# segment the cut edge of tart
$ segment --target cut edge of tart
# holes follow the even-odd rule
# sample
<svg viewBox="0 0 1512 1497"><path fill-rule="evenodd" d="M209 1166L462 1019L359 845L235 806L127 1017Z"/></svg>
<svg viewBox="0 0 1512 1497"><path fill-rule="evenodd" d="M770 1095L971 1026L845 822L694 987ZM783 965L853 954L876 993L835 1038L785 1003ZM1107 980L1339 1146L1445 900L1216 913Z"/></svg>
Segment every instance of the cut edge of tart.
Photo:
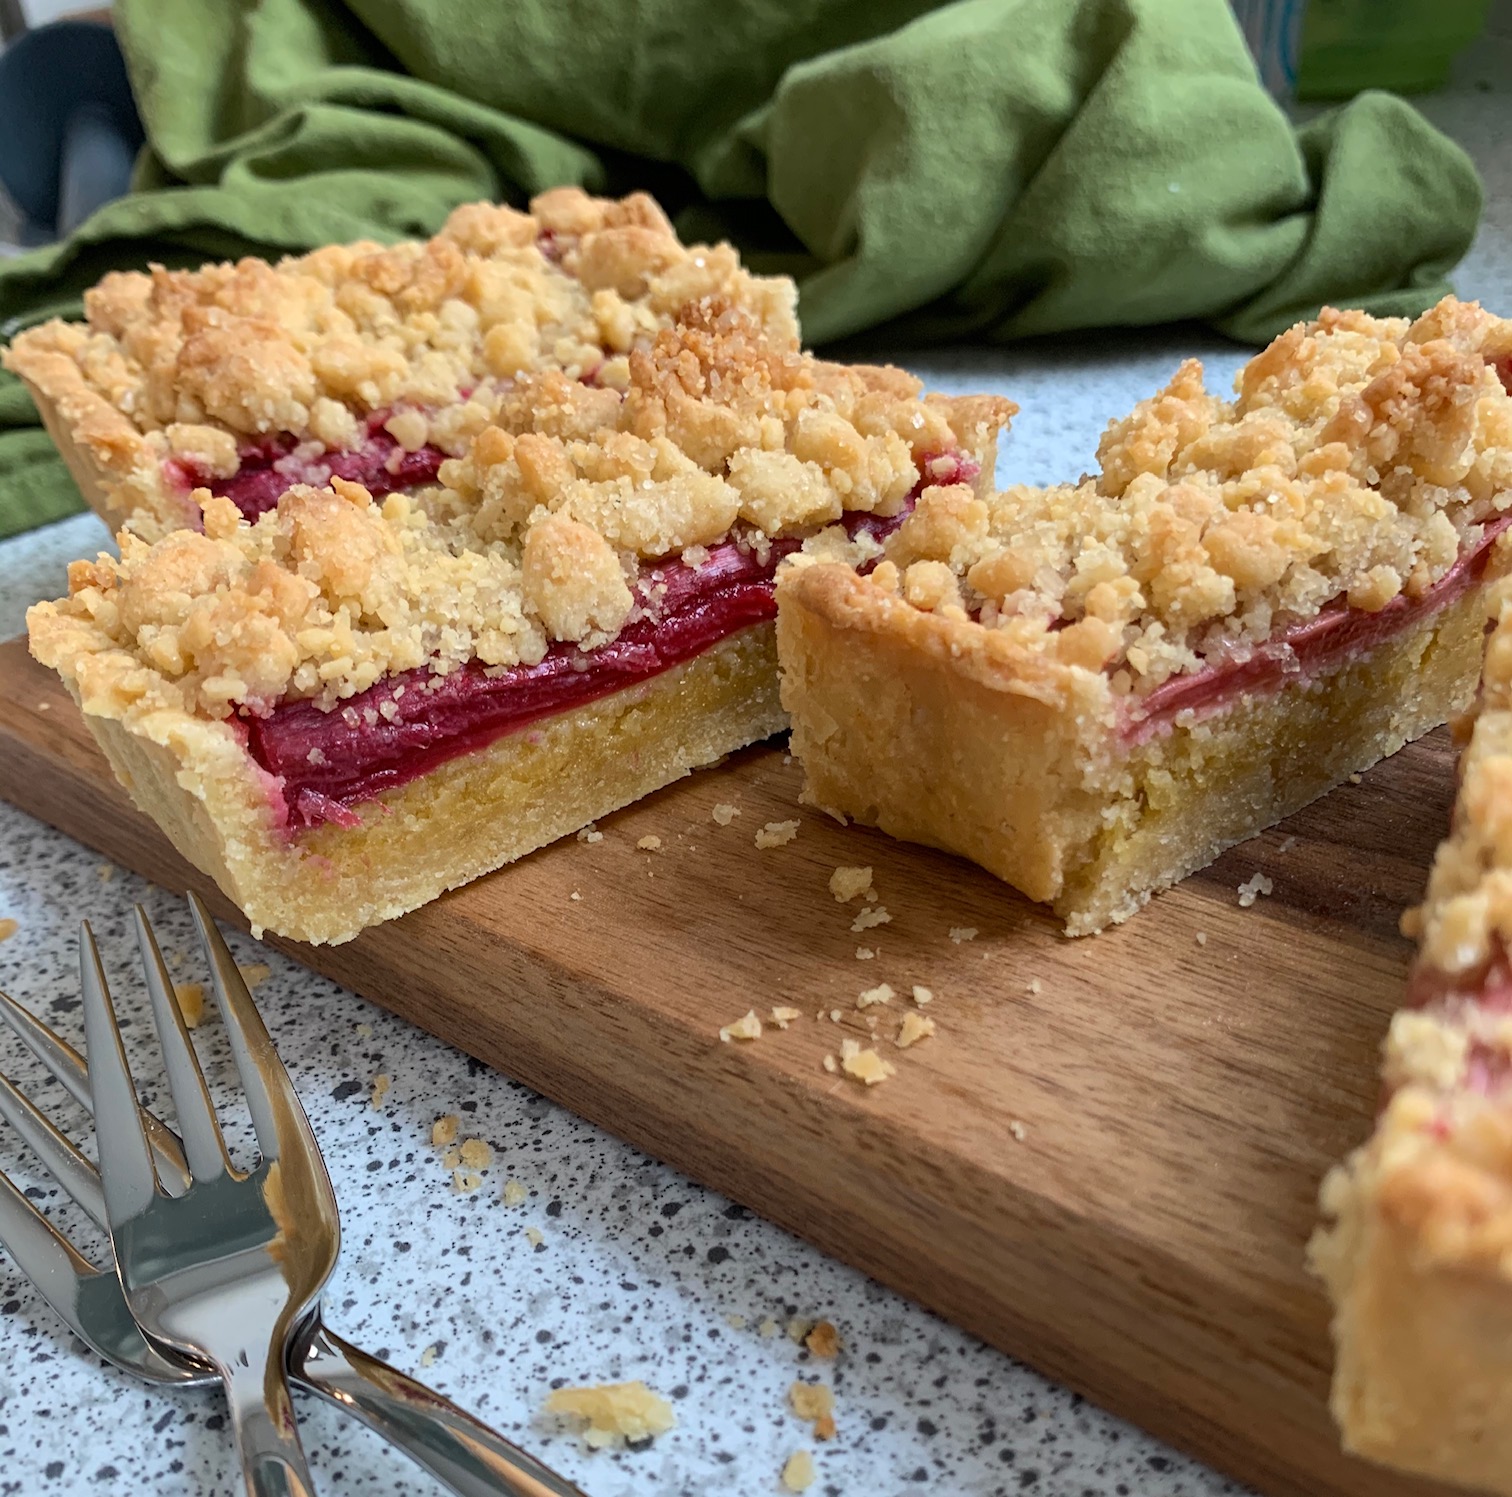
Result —
<svg viewBox="0 0 1512 1497"><path fill-rule="evenodd" d="M1512 564L1512 402L1497 375L1511 325L1449 299L1413 323L1334 311L1289 331L1244 368L1233 404L1208 396L1194 363L1103 438L1101 475L1077 485L979 496L959 487L925 493L868 578L800 557L786 564L778 588L783 694L811 803L902 837L964 854L1058 912L1074 936L1126 919L1161 889L1462 709L1475 687L1486 585Z"/></svg>
<svg viewBox="0 0 1512 1497"><path fill-rule="evenodd" d="M1420 943L1403 1008L1394 1015L1383 1049L1383 1101L1371 1139L1327 1175L1319 1197L1324 1220L1308 1251L1331 1296L1336 1353L1331 1402L1346 1448L1385 1464L1488 1491L1512 1494L1512 1092L1512 810L1512 607L1502 589L1500 617L1487 643L1481 697L1463 754L1451 833L1437 851L1424 905L1404 918L1403 929Z"/></svg>

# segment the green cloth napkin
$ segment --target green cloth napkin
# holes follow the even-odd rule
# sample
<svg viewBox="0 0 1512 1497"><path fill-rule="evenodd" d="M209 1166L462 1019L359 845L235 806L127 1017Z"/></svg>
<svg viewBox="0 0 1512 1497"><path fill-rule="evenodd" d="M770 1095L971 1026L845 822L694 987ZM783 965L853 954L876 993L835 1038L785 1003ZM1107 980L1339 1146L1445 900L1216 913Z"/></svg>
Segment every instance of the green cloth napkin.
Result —
<svg viewBox="0 0 1512 1497"><path fill-rule="evenodd" d="M733 239L753 266L797 277L806 339L817 344L880 328L888 342L988 339L1199 318L1239 339L1260 341L1327 301L1392 313L1417 312L1439 296L1479 217L1480 185L1466 156L1399 99L1371 93L1295 132L1260 86L1226 0L445 0L118 0L114 14L149 139L133 194L100 210L69 241L0 266L0 330L74 308L80 292L108 268L298 251L326 241L428 235L456 204L481 197L522 201L548 186L572 182L599 192L654 191L687 237ZM0 387L0 535L68 511L78 500L14 384Z"/></svg>

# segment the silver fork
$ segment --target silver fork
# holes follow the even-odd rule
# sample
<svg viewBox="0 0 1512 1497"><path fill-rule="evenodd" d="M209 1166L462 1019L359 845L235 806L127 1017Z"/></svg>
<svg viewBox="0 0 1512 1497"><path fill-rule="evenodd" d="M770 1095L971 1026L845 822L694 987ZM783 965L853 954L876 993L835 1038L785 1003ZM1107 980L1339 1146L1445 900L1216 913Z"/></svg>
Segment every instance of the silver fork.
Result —
<svg viewBox="0 0 1512 1497"><path fill-rule="evenodd" d="M394 1444L462 1497L494 1497L502 1491L518 1497L583 1497L579 1490L439 1394L341 1339L322 1325L318 1305L296 1334L288 1353L292 1379L349 1412ZM164 1355L141 1334L127 1307L115 1273L97 1270L0 1174L0 1240L61 1319L94 1350L120 1368L154 1382L194 1386L220 1381L214 1372L175 1355ZM105 1204L96 1168L12 1085L0 1075L0 1109L68 1193L101 1227L108 1227ZM88 1074L80 1056L63 1039L1 992L0 1016L76 1100L88 1109L92 1106ZM182 1195L191 1179L180 1138L143 1108L138 1112L165 1192ZM216 984L233 985L249 1009L252 1005L240 975L209 915L194 900L196 920Z"/></svg>

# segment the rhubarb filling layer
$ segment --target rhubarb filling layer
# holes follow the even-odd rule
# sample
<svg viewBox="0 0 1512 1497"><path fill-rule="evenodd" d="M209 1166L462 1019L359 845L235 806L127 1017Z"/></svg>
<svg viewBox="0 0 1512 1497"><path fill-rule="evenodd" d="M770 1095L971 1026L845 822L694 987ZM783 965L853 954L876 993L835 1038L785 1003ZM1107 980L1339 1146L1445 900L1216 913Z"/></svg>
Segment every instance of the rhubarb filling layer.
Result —
<svg viewBox="0 0 1512 1497"><path fill-rule="evenodd" d="M1400 593L1378 611L1365 611L1340 600L1310 620L1283 631L1242 657L1211 664L1199 672L1175 677L1161 684L1126 712L1119 731L1131 747L1170 730L1179 714L1190 712L1200 718L1223 710L1240 696L1271 692L1332 668L1353 657L1368 652L1405 629L1419 623L1456 601L1484 578L1494 541L1512 524L1512 515L1485 524L1480 540L1466 550L1434 585L1414 599Z"/></svg>
<svg viewBox="0 0 1512 1497"><path fill-rule="evenodd" d="M639 611L611 642L587 652L570 643L555 643L537 664L498 668L472 661L443 676L423 667L389 677L329 710L309 702L283 702L265 716L244 715L249 753L277 784L284 824L292 830L328 822L344 826L359 824L353 806L417 778L449 760L480 749L539 720L594 702L692 659L740 630L775 618L775 572L780 561L800 548L799 539L782 539L757 548L732 539L713 547L697 567L676 558L647 566L636 584ZM865 533L879 542L901 525L912 505L911 499L895 517L849 512L842 523L852 537Z"/></svg>

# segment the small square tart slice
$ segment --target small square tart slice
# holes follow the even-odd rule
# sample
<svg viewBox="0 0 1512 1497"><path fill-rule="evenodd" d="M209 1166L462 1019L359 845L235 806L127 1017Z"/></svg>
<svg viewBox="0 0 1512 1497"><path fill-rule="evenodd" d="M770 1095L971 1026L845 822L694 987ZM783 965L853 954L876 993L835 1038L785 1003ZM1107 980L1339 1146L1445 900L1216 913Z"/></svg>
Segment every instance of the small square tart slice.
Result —
<svg viewBox="0 0 1512 1497"><path fill-rule="evenodd" d="M1394 1016L1384 1048L1384 1102L1370 1140L1328 1176L1320 1196L1326 1223L1315 1236L1310 1256L1332 1295L1336 1352L1331 1404L1347 1448L1371 1459L1477 1489L1512 1494L1512 962L1512 604L1504 602L1486 650L1481 698L1461 761L1461 780L1450 834L1437 851L1424 904L1403 919L1404 931L1420 941L1403 1009Z"/></svg>
<svg viewBox="0 0 1512 1497"><path fill-rule="evenodd" d="M307 941L340 941L574 830L785 725L776 688L773 576L780 559L801 549L863 568L931 484L986 484L1012 404L997 397L920 397L918 382L897 369L834 365L805 354L748 307L711 296L686 306L650 343L627 356L623 389L593 385L555 369L517 375L462 455L439 465L440 485L378 499L354 480L293 487L252 521L228 497L196 493L203 529L179 529L154 542L124 531L120 554L71 567L69 597L28 614L32 653L63 676L122 782L190 859L212 874L255 926Z"/></svg>
<svg viewBox="0 0 1512 1497"><path fill-rule="evenodd" d="M748 274L729 245L684 247L655 201L641 193L612 202L566 187L537 196L527 213L485 202L460 206L430 241L329 246L273 264L254 258L189 270L109 274L85 296L85 324L52 321L19 334L3 355L4 365L22 378L86 499L115 530L127 524L150 539L200 519L191 493L202 486L230 498L250 520L296 483L323 485L334 475L358 482L376 496L433 483L443 460L464 454L472 437L499 418L499 405L518 376L552 370L605 391L626 388L630 351L645 346L689 303L715 295L750 312L776 341L797 343L792 282Z"/></svg>
<svg viewBox="0 0 1512 1497"><path fill-rule="evenodd" d="M1060 914L1070 934L1089 934L1128 917L1158 891L1464 708L1475 686L1488 582L1507 568L1512 491L1511 324L1450 298L1414 322L1333 311L1287 332L1244 367L1232 403L1207 393L1198 363L1185 363L1165 390L1110 427L1099 448L1100 474L1077 485L984 495L957 487L926 492L867 577L802 555L785 564L778 588L782 692L811 803L895 835L964 854Z"/></svg>

